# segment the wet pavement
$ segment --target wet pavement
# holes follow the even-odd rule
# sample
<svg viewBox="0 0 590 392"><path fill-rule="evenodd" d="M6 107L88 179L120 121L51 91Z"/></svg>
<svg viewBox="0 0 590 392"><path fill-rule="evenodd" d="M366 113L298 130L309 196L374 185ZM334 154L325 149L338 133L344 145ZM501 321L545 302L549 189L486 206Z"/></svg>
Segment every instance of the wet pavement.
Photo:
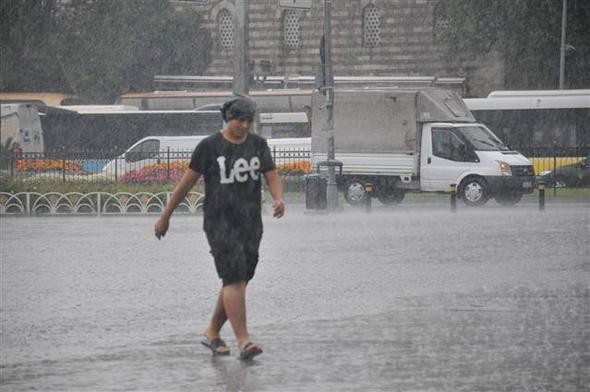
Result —
<svg viewBox="0 0 590 392"><path fill-rule="evenodd" d="M266 352L251 363L240 363L229 325L221 332L233 349L231 357L213 357L199 343L199 335L210 315L218 284L198 216L174 216L169 234L159 243L153 236L154 217L77 217L1 218L1 387L2 391L40 390L81 391L127 390L258 391L584 391L590 390L590 204L555 204L540 214L533 203L508 209L490 205L480 209L460 208L456 215L441 205L403 205L393 209L375 206L370 214L348 208L339 213L306 212L301 205L291 205L285 218L277 221L266 215L259 270L249 290L249 325L253 339L261 344Z"/></svg>

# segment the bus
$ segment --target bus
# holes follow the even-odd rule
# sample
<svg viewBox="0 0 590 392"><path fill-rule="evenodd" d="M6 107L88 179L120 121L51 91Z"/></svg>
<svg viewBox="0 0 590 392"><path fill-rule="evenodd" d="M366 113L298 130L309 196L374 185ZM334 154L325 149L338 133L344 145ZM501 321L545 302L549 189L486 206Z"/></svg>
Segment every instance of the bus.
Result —
<svg viewBox="0 0 590 392"><path fill-rule="evenodd" d="M451 90L462 96L465 94L465 78L455 77L413 76L341 76L335 75L334 80L335 88L372 88L395 87L399 88L408 87L436 87ZM207 91L232 90L233 76L165 75L155 75L154 81L157 88L161 90L178 90ZM262 90L275 91L299 89L310 91L319 86L316 76L296 75L275 76L271 75L259 76L255 80L256 87L252 90Z"/></svg>
<svg viewBox="0 0 590 392"><path fill-rule="evenodd" d="M134 106L122 105L82 105L76 106L43 107L39 108L44 144L44 152L62 151L67 150L71 152L98 151L111 152L119 154L137 141L148 136L193 136L208 135L220 130L224 127L219 105L208 105L208 110L140 110ZM310 137L312 130L307 112L291 112L287 113L259 112L254 131L267 138L281 138Z"/></svg>
<svg viewBox="0 0 590 392"><path fill-rule="evenodd" d="M156 91L152 92L123 94L117 99L116 104L135 106L142 110L193 110L215 104L222 104L234 96L232 91ZM248 95L256 102L258 112L307 112L310 118L312 90L292 89L278 89L276 90L252 91Z"/></svg>
<svg viewBox="0 0 590 392"><path fill-rule="evenodd" d="M255 126L256 128L256 132L267 139L298 138L307 138L311 137L311 122L306 112L272 113L263 112L258 115L258 120Z"/></svg>
<svg viewBox="0 0 590 392"><path fill-rule="evenodd" d="M120 95L115 104L132 105L144 110L182 110L193 109L210 104L221 104L233 96L231 89L233 76L195 76L155 75L155 83L166 90L150 92L129 93ZM317 83L314 76L267 76L262 84L263 89L250 91L249 96L256 101L259 111L274 112L307 112L308 117L311 117L311 97ZM386 87L390 88L417 87L439 87L449 89L463 95L465 91L465 78L440 78L432 76L334 76L334 83L337 88L348 88L362 86L366 88ZM171 92L170 88L179 89ZM181 90L185 88L193 90Z"/></svg>
<svg viewBox="0 0 590 392"><path fill-rule="evenodd" d="M487 98L473 98L463 99L478 121L485 124L507 144L513 148L525 151L533 149L561 150L590 149L590 90L538 90L536 91L496 91L489 94Z"/></svg>
<svg viewBox="0 0 590 392"><path fill-rule="evenodd" d="M54 106L69 105L74 103L78 100L74 95L61 93L35 92L0 92L0 104L28 104L38 106Z"/></svg>
<svg viewBox="0 0 590 392"><path fill-rule="evenodd" d="M202 111L188 110L140 110L135 107L123 105L106 105L102 106L84 105L82 106L46 106L39 109L45 147L45 152L64 151L72 152L101 151L119 154L131 145L144 137L153 135L169 136L208 135L222 128L222 120L220 112L215 110Z"/></svg>

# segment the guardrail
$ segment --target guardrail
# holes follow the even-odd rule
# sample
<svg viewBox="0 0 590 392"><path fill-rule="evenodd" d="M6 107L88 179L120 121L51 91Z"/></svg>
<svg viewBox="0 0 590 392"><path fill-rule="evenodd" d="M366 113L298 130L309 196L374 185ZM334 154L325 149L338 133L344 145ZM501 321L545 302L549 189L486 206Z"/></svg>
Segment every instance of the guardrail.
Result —
<svg viewBox="0 0 590 392"><path fill-rule="evenodd" d="M48 193L22 192L14 194L4 192L0 192L0 215L22 215L26 216L37 215L111 215L134 214L160 214L169 200L171 192L151 193L144 192L135 194L123 192L116 193L96 192L83 194L75 192L62 194L54 192ZM174 212L195 214L200 212L204 201L204 194L190 191Z"/></svg>

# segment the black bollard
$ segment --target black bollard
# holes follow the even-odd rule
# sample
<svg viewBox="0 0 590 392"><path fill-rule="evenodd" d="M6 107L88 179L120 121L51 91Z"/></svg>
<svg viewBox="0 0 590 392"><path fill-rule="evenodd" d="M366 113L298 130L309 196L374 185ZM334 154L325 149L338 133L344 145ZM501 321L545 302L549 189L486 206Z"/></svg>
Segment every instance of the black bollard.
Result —
<svg viewBox="0 0 590 392"><path fill-rule="evenodd" d="M450 204L451 212L456 212L456 184L451 184L450 187L450 196L451 194L450 200Z"/></svg>
<svg viewBox="0 0 590 392"><path fill-rule="evenodd" d="M545 212L545 185L544 183L540 183L538 184L539 200L539 211L543 212L544 210Z"/></svg>
<svg viewBox="0 0 590 392"><path fill-rule="evenodd" d="M372 207L372 202L373 184L369 183L364 184L365 196L365 204L366 212L370 212Z"/></svg>

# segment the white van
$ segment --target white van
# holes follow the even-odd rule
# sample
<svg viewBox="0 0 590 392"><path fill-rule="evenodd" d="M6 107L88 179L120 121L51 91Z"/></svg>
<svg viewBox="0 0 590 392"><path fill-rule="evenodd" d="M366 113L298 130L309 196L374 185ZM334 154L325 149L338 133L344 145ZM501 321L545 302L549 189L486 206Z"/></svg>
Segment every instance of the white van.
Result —
<svg viewBox="0 0 590 392"><path fill-rule="evenodd" d="M131 146L126 152L110 162L103 168L103 172L120 175L133 170L137 170L152 165L162 163L184 161L189 161L193 151L200 141L209 135L200 135L198 136L151 136L143 138Z"/></svg>
<svg viewBox="0 0 590 392"><path fill-rule="evenodd" d="M198 136L152 136L141 139L130 147L126 152L110 162L103 168L103 172L107 173L120 175L133 170L138 170L144 167L160 163L184 161L189 162L193 151L200 141L210 135L200 135ZM305 157L309 157L311 152L311 138L289 138L267 139L268 144L275 160L283 161L295 158Z"/></svg>

